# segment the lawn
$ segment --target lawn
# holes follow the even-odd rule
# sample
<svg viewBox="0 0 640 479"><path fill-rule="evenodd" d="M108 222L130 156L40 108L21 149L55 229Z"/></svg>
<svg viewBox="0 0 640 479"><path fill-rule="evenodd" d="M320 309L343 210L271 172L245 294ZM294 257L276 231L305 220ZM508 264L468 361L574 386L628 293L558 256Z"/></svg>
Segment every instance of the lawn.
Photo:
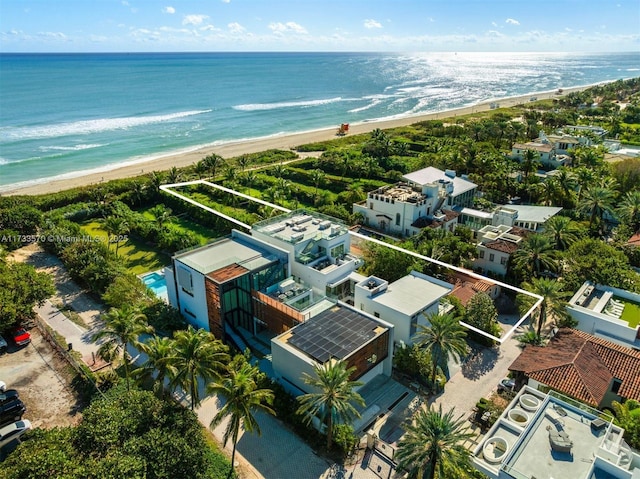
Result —
<svg viewBox="0 0 640 479"><path fill-rule="evenodd" d="M628 301L622 300L625 305L620 319L628 322L630 328L635 328L640 322L640 305L633 303Z"/></svg>
<svg viewBox="0 0 640 479"><path fill-rule="evenodd" d="M131 272L137 275L160 269L169 264L169 257L158 251L152 246L130 237L126 242L121 242L118 251L118 256L124 258L128 268ZM97 238L107 238L107 233L98 221L88 221L80 224L80 226L87 235ZM115 252L116 247L115 243L110 243L109 246L111 250Z"/></svg>

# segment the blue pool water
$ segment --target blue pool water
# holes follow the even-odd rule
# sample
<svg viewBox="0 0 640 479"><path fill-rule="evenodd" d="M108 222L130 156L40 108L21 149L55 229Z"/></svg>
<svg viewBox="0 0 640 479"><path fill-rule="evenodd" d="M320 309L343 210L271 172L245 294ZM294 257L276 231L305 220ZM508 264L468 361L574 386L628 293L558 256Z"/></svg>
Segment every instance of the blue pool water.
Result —
<svg viewBox="0 0 640 479"><path fill-rule="evenodd" d="M163 273L159 272L154 272L143 275L141 278L144 284L158 297L162 299L166 302L168 302L168 296L167 292L166 279Z"/></svg>

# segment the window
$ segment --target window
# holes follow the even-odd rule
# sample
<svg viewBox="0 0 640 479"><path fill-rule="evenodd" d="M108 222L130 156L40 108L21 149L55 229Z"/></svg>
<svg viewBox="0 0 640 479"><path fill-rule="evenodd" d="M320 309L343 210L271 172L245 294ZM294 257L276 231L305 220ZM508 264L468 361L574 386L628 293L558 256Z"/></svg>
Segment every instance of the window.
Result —
<svg viewBox="0 0 640 479"><path fill-rule="evenodd" d="M614 394L618 394L620 388L622 384L622 382L620 379L614 378L613 381L612 385L611 390Z"/></svg>
<svg viewBox="0 0 640 479"><path fill-rule="evenodd" d="M494 261L495 255L492 253L490 253L489 257L489 261L492 262Z"/></svg>
<svg viewBox="0 0 640 479"><path fill-rule="evenodd" d="M401 216L398 212L396 215L396 226L400 225Z"/></svg>
<svg viewBox="0 0 640 479"><path fill-rule="evenodd" d="M345 254L345 247L344 243L341 243L331 249L330 256L334 258L339 257Z"/></svg>
<svg viewBox="0 0 640 479"><path fill-rule="evenodd" d="M479 258L482 259L485 257L485 252L484 250L480 250L479 253Z"/></svg>
<svg viewBox="0 0 640 479"><path fill-rule="evenodd" d="M183 291L192 296L193 296L193 283L192 276L191 272L184 268L178 266L177 270L178 282Z"/></svg>
<svg viewBox="0 0 640 479"><path fill-rule="evenodd" d="M377 318L380 318L380 314L378 312L374 312L374 316Z"/></svg>
<svg viewBox="0 0 640 479"><path fill-rule="evenodd" d="M373 209L373 204L371 201L369 204L369 209Z"/></svg>
<svg viewBox="0 0 640 479"><path fill-rule="evenodd" d="M507 264L507 258L505 257L501 257L500 264L504 266L505 265Z"/></svg>

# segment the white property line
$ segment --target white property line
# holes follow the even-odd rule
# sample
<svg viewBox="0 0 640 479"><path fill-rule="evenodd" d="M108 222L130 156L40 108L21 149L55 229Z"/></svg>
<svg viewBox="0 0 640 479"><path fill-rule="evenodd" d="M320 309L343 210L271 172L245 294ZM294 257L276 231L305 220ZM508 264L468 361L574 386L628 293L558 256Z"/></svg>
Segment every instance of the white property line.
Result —
<svg viewBox="0 0 640 479"><path fill-rule="evenodd" d="M199 207L220 217L236 224L250 231L251 226L205 205L172 190L171 188L175 188L199 184L203 184L246 199L277 209L288 214L291 210L256 198L236 191L204 180L195 180L186 182L163 185L161 185L159 189L182 200Z"/></svg>
<svg viewBox="0 0 640 479"><path fill-rule="evenodd" d="M420 254L394 245L389 244L377 239L351 231L349 231L351 235L374 243L409 255L462 273L477 279L485 280L511 290L531 296L537 299L533 306L528 310L512 328L499 338L464 322L460 321L462 325L471 330L486 337L501 343L507 340L513 333L543 301L543 297L538 295L502 282L488 278L473 272Z"/></svg>
<svg viewBox="0 0 640 479"><path fill-rule="evenodd" d="M507 340L541 303L545 299L541 296L505 283L480 275L476 273L420 254L349 230L349 234L360 239L378 244L409 255L464 274L481 280L485 280L510 290L533 297L537 300L530 309L520 318L516 324L501 337L497 337L462 321L459 323L469 329L501 344ZM270 203L220 185L203 180L194 180L189 182L161 185L159 189L188 202L251 231L251 225L248 225L174 191L170 189L197 184L203 184L225 192L287 213L291 212L291 210L275 204Z"/></svg>

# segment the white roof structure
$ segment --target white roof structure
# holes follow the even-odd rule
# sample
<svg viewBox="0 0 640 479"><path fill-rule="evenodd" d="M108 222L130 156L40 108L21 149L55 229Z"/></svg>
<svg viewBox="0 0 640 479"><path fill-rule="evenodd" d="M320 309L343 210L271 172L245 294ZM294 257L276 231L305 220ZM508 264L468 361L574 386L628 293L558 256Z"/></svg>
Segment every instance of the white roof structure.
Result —
<svg viewBox="0 0 640 479"><path fill-rule="evenodd" d="M517 221L524 222L545 223L549 219L554 216L563 209L560 207L525 205L507 205L504 207L517 211L518 214Z"/></svg>
<svg viewBox="0 0 640 479"><path fill-rule="evenodd" d="M455 171L451 176L439 169L434 167L429 167L404 175L403 178L407 181L420 185L425 185L434 183L440 180L447 180L452 181L454 186L452 196L457 196L477 187L476 184L462 178L455 176Z"/></svg>
<svg viewBox="0 0 640 479"><path fill-rule="evenodd" d="M245 263L253 259L265 264L269 263L266 257L268 253L252 246L241 243L235 239L226 238L221 240L199 248L177 255L176 260L186 265L203 274L207 274L211 272L235 263Z"/></svg>
<svg viewBox="0 0 640 479"><path fill-rule="evenodd" d="M391 308L408 316L412 316L417 313L423 310L449 293L452 289L440 285L427 279L427 277L416 272L412 273L390 284L383 294L376 296L373 301Z"/></svg>

